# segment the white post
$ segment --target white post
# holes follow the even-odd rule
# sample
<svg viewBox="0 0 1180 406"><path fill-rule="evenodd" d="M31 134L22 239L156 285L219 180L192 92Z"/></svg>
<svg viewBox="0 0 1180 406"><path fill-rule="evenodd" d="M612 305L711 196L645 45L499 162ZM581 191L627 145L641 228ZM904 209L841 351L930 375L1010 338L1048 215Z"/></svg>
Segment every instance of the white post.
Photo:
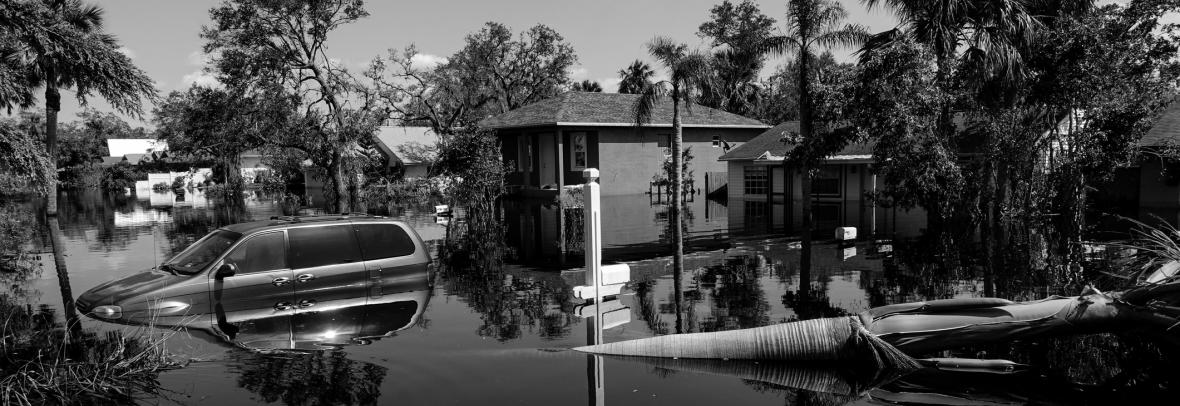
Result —
<svg viewBox="0 0 1180 406"><path fill-rule="evenodd" d="M585 252L585 286L590 287L594 290L595 303L601 302L602 295L600 294L601 282L601 209L600 186L597 182L599 171L595 168L588 168L582 171L585 183L583 189L585 224L584 246Z"/></svg>

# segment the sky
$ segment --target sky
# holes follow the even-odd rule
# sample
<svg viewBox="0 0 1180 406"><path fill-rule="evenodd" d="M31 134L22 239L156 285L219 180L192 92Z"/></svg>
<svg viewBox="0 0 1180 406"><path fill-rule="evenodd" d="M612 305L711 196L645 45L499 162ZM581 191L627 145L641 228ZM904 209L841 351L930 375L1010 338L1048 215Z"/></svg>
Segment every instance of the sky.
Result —
<svg viewBox="0 0 1180 406"><path fill-rule="evenodd" d="M710 44L696 35L697 27L709 17L709 9L722 0L432 0L396 1L366 1L370 16L331 33L328 44L329 56L338 59L351 70L360 71L375 57L414 43L427 61L445 58L462 48L465 35L479 30L486 22L495 21L505 24L517 33L539 23L556 29L575 50L580 63L571 70L571 78L577 81L587 79L597 81L609 92L617 89L617 72L637 58L658 66L646 54L645 44L656 36L667 36L703 50ZM204 62L199 34L203 25L209 24L208 10L221 2L209 0L105 0L97 2L105 11L105 29L119 39L125 53L155 81L161 98L172 91L186 89L192 84L211 80L202 70ZM866 10L859 1L844 0L850 22L866 25L872 33L893 28L897 20L886 10ZM778 20L777 27L782 30L787 1L755 1L764 13ZM73 121L81 110L71 91L63 93L60 121ZM150 105L142 117L124 116L133 126L150 126ZM103 111L114 111L96 96L87 105ZM767 71L784 62L786 56L769 60ZM850 50L835 52L840 59L848 58Z"/></svg>

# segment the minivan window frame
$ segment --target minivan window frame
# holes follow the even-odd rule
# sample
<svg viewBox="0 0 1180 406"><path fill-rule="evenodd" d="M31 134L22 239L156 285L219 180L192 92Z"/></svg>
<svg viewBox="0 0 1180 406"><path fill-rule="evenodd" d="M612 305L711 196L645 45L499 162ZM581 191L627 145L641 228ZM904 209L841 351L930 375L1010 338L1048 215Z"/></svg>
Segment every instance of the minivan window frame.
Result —
<svg viewBox="0 0 1180 406"><path fill-rule="evenodd" d="M285 251L289 251L289 237L286 232L288 228L285 227L281 228L270 228L260 229L241 236L232 246L224 251L215 261L211 262L211 266L200 272L193 273L195 275L206 274L211 278L215 277L216 271L224 262L227 256L236 249L243 245L248 241L256 236L277 231L284 233L284 245ZM288 269L290 264L288 262Z"/></svg>
<svg viewBox="0 0 1180 406"><path fill-rule="evenodd" d="M293 250L291 244L292 237L290 233L291 230L331 227L343 227L348 229L349 233L352 237L352 241L358 255L354 262L359 263L364 263L363 256L361 253L361 248L357 239L356 233L353 227L355 223L351 221L346 222L334 222L323 224L312 224L292 225L285 228L288 232L287 239L287 264L290 269L305 269L316 268L325 266L340 265L338 264L328 264L318 265L314 267L305 267L297 268L293 256Z"/></svg>
<svg viewBox="0 0 1180 406"><path fill-rule="evenodd" d="M365 221L361 222L354 222L352 223L355 240L361 253L363 261L380 261L397 258L402 258L415 256L421 250L425 249L425 247L419 247L419 244L412 229L408 226L395 221ZM360 231L358 227L363 225L371 225L390 226L398 228L406 238L410 245L411 250L407 254L368 259L363 244L361 241Z"/></svg>
<svg viewBox="0 0 1180 406"><path fill-rule="evenodd" d="M286 228L276 228L274 229L261 229L240 238L235 244L225 251L221 257L213 263L217 265L209 270L214 271L223 264L226 258L235 250L243 246L251 240L267 234L276 233L283 233L284 261L287 267L268 271L244 273L238 273L238 275L244 275L282 270L283 269L291 269L289 261L289 254L290 246L289 235Z"/></svg>

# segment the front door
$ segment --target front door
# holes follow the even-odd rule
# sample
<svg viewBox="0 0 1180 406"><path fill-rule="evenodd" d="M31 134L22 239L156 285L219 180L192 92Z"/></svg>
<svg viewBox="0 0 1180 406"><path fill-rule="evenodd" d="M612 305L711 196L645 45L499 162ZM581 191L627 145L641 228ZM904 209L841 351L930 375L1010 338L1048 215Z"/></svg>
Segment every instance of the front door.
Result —
<svg viewBox="0 0 1180 406"><path fill-rule="evenodd" d="M261 330L281 335L289 334L289 330L282 326L272 325L278 323L285 325L294 308L294 283L293 274L287 263L285 232L276 231L253 236L234 247L217 266L232 264L236 269L235 275L218 278L211 276L211 287L210 294L214 312L212 321L217 329L233 340L239 333Z"/></svg>
<svg viewBox="0 0 1180 406"><path fill-rule="evenodd" d="M539 166L538 170L539 172L540 186L543 187L547 185L556 185L557 180L556 173L556 149L555 140L553 134L540 134L538 137Z"/></svg>
<svg viewBox="0 0 1180 406"><path fill-rule="evenodd" d="M320 308L354 304L358 299L362 304L367 294L368 278L359 248L351 224L337 224L325 226L312 226L292 228L288 230L290 251L289 256L295 282L295 305L298 311L314 311Z"/></svg>

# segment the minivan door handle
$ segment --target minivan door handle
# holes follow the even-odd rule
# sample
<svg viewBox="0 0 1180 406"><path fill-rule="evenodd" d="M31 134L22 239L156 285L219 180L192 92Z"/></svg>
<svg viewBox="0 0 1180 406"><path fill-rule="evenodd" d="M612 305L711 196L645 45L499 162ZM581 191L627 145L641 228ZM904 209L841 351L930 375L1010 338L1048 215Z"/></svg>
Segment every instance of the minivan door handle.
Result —
<svg viewBox="0 0 1180 406"><path fill-rule="evenodd" d="M282 286L290 282L290 278L284 277L279 277L272 280L272 284L275 286Z"/></svg>
<svg viewBox="0 0 1180 406"><path fill-rule="evenodd" d="M289 310L293 309L295 307L289 302L279 302L274 305L274 309L278 311L282 311Z"/></svg>
<svg viewBox="0 0 1180 406"><path fill-rule="evenodd" d="M316 301L312 299L303 299L305 300L301 300L298 304L299 307L304 308L310 307L315 305Z"/></svg>
<svg viewBox="0 0 1180 406"><path fill-rule="evenodd" d="M307 282L312 280L316 277L312 274L301 274L296 277L297 282Z"/></svg>

